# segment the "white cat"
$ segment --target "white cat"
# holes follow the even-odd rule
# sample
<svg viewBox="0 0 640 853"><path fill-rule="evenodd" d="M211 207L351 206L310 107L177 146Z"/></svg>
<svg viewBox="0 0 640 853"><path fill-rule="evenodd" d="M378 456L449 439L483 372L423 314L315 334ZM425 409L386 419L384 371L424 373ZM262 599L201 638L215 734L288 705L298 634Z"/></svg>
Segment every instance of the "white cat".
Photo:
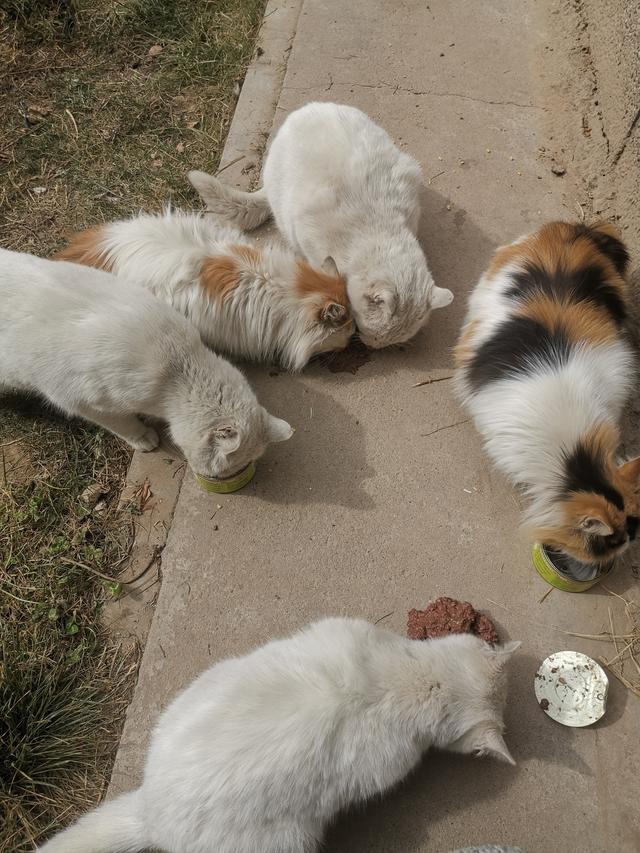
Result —
<svg viewBox="0 0 640 853"><path fill-rule="evenodd" d="M0 389L40 394L64 413L85 418L124 438L134 449L151 450L159 444L157 432L139 419L140 414L167 420L173 441L180 447L194 471L209 477L229 477L263 454L269 442L286 440L293 433L289 424L268 414L260 405L242 373L209 350L188 321L140 287L118 279L108 273L65 262L48 260L0 249Z"/></svg>
<svg viewBox="0 0 640 853"><path fill-rule="evenodd" d="M347 282L348 293L362 341L374 349L411 339L427 321L431 309L451 304L453 293L435 286L416 236L420 212L419 192L422 178L418 163L395 146L388 134L358 109L333 103L310 103L290 114L272 141L264 166L263 189L251 194L223 186L217 179L201 172L191 172L188 177L212 211L245 228L255 228L273 213L277 226L295 250L301 252L313 266L320 266L332 259Z"/></svg>
<svg viewBox="0 0 640 853"><path fill-rule="evenodd" d="M104 269L144 286L190 319L198 329L204 341L216 351L260 361L278 359L287 369L300 370L314 354L345 348L354 330L344 280L334 274L328 274L295 257L291 250L276 244L261 246L251 244L245 235L234 227L219 224L211 216L167 210L163 215L143 214L78 233L56 257Z"/></svg>
<svg viewBox="0 0 640 853"><path fill-rule="evenodd" d="M505 664L519 642L495 650L471 635L457 635L430 641L412 641L358 619L336 618L319 621L288 639L273 641L242 658L227 659L206 671L167 707L153 733L141 787L97 808L44 845L41 853L134 853L150 846L171 853L311 853L319 847L326 826L342 808L380 794L405 778L430 746L461 753L489 755L514 764L502 736L506 683Z"/></svg>

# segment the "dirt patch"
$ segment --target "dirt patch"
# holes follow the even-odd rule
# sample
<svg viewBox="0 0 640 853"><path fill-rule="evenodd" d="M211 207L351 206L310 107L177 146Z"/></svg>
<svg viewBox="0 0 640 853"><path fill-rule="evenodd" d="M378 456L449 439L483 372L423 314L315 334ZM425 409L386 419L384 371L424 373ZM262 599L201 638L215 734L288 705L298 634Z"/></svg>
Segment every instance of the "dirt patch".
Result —
<svg viewBox="0 0 640 853"><path fill-rule="evenodd" d="M8 438L0 448L0 484L4 487L28 483L37 475L37 467L34 457L33 450L24 438L12 438Z"/></svg>

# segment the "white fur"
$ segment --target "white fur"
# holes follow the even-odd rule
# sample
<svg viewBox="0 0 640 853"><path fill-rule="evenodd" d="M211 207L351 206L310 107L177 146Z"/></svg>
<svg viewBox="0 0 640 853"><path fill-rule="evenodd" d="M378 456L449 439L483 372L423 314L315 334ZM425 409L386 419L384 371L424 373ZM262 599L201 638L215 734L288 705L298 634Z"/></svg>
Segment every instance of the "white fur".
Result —
<svg viewBox="0 0 640 853"><path fill-rule="evenodd" d="M102 251L114 274L143 285L187 317L199 330L204 341L215 349L239 357L265 361L277 359L288 369L300 370L316 353L345 348L353 331L353 324L349 319L338 329L317 319L317 296L299 296L294 288L299 263L291 251L274 244L257 248L236 228L216 222L211 217L167 210L162 216L142 214L129 220L110 223L101 228L97 248ZM225 297L224 303L208 294L199 284L202 262L211 257L234 257L232 246L247 246L260 252L260 259L255 266L243 262L239 286Z"/></svg>
<svg viewBox="0 0 640 853"><path fill-rule="evenodd" d="M327 823L344 807L382 793L404 778L430 746L466 753L489 755L513 763L502 737L506 661L519 643L494 650L478 639L465 634L426 642L408 640L358 619L326 619L287 639L274 641L241 658L225 660L204 673L173 701L160 718L151 740L142 787L98 808L40 848L43 853L132 853L152 845L170 853L308 853L317 849Z"/></svg>
<svg viewBox="0 0 640 853"><path fill-rule="evenodd" d="M0 389L40 394L66 414L86 418L121 436L135 448L149 451L158 445L158 434L139 419L140 414L167 420L172 437L196 472L213 477L230 476L263 454L269 442L290 438L292 428L284 421L272 417L258 403L244 376L235 368L206 348L192 324L141 288L122 281L108 273L65 262L46 260L0 249Z"/></svg>
<svg viewBox="0 0 640 853"><path fill-rule="evenodd" d="M347 280L348 291L362 340L371 347L381 347L411 339L427 321L431 309L447 306L453 299L452 292L435 286L416 236L420 214L419 192L422 179L420 168L415 160L397 148L387 133L357 108L331 103L310 103L290 114L273 139L264 165L263 190L253 195L223 187L216 179L198 172L190 173L190 179L213 211L246 225L258 225L272 211L279 229L293 247L317 267L331 257Z"/></svg>
<svg viewBox="0 0 640 853"><path fill-rule="evenodd" d="M524 488L532 501L525 515L525 524L540 527L557 524L557 503L565 470L562 460L590 430L602 423L617 425L635 378L635 360L629 344L623 338L597 346L585 344L574 349L565 365L554 367L540 365L532 374L490 382L474 392L467 383L464 368L457 372L456 381L458 391L472 415L478 430L484 439L487 451L499 469ZM513 285L512 275L517 266L511 265L501 269L494 278L483 277L470 297L467 324L477 319L479 326L473 340L475 350L519 307L506 294Z"/></svg>

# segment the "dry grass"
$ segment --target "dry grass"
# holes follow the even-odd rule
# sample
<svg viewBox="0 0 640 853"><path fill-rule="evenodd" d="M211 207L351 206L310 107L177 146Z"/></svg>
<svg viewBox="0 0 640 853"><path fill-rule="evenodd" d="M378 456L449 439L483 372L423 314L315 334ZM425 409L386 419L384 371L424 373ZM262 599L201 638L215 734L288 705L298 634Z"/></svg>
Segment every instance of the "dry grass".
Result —
<svg viewBox="0 0 640 853"><path fill-rule="evenodd" d="M59 247L71 230L168 203L199 204L183 176L192 167L215 170L234 105L235 91L251 55L264 0L2 0L0 10L0 246L46 255ZM115 577L130 545L131 517L115 510L130 454L120 441L91 426L58 418L35 405L4 399L0 411L0 853L21 853L101 797L135 671L135 654L114 649L99 625L103 599L119 593L119 586L100 577ZM85 488L97 482L106 490L103 502L93 509L80 499Z"/></svg>
<svg viewBox="0 0 640 853"><path fill-rule="evenodd" d="M603 631L598 634L588 634L569 632L572 636L611 643L614 649L606 656L601 656L599 660L624 686L640 698L640 607L636 601L627 599L603 585L601 587L624 604L625 625L621 627L615 625L612 609L608 608L609 624L609 631Z"/></svg>
<svg viewBox="0 0 640 853"><path fill-rule="evenodd" d="M96 580L94 573L67 563L69 558L103 574L115 574L129 550L131 517L118 517L116 508L130 454L119 440L85 424L67 422L32 408L6 411L0 419L0 707L0 851L31 851L33 841L66 817L96 800L102 792L131 682L132 658L116 652L102 634L99 621L103 597L118 593L118 584ZM80 499L84 489L95 482L104 488L104 501L93 508Z"/></svg>
<svg viewBox="0 0 640 853"><path fill-rule="evenodd" d="M197 201L184 176L191 167L215 170L235 100L234 90L251 56L263 0L76 0L8 0L9 11L0 20L0 126L5 137L0 144L0 243L5 247L45 254L60 246L67 231L134 212L141 208L157 209L170 200L191 205ZM41 14L27 13L35 7Z"/></svg>

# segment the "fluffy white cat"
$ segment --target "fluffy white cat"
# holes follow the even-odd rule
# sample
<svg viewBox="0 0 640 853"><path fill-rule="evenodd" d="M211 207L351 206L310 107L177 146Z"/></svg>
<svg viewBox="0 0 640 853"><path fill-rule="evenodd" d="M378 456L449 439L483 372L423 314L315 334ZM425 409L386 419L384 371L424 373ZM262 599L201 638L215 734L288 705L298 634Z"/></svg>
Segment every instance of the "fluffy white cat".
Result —
<svg viewBox="0 0 640 853"><path fill-rule="evenodd" d="M121 280L108 273L65 262L47 260L0 249L0 391L17 391L40 394L64 413L85 418L117 434L138 450L153 450L159 443L157 432L139 419L140 414L167 420L171 436L195 472L211 477L229 477L262 455L270 442L286 440L293 432L288 423L270 415L259 403L242 373L209 350L188 321L140 287Z"/></svg>
<svg viewBox="0 0 640 853"><path fill-rule="evenodd" d="M150 846L171 853L309 853L317 849L327 825L340 809L382 793L405 777L431 746L469 754L488 755L513 763L502 736L506 681L505 664L519 642L494 649L471 635L457 635L430 641L412 641L358 619L336 618L319 621L289 638L273 641L241 658L228 659L207 670L167 707L152 734L142 786L98 807L44 845L41 853L134 853Z"/></svg>
<svg viewBox="0 0 640 853"><path fill-rule="evenodd" d="M295 257L291 250L275 243L264 246L253 245L238 228L216 222L211 216L168 210L162 215L141 214L130 219L110 223L78 233L56 257L104 269L144 286L186 316L198 329L204 341L216 351L261 361L277 359L288 369L299 370L317 353L345 348L354 330L344 280L315 268Z"/></svg>
<svg viewBox="0 0 640 853"><path fill-rule="evenodd" d="M376 348L409 340L427 322L430 310L451 304L453 293L435 285L416 236L420 214L419 190L423 179L417 161L399 150L385 131L357 108L331 103L310 103L290 114L272 141L264 166L263 189L251 194L223 186L217 179L202 172L191 172L188 177L205 201L209 209L245 228L255 228L273 213L278 228L295 250L301 252L313 266L322 266L331 258L347 281L348 294L363 343Z"/></svg>

